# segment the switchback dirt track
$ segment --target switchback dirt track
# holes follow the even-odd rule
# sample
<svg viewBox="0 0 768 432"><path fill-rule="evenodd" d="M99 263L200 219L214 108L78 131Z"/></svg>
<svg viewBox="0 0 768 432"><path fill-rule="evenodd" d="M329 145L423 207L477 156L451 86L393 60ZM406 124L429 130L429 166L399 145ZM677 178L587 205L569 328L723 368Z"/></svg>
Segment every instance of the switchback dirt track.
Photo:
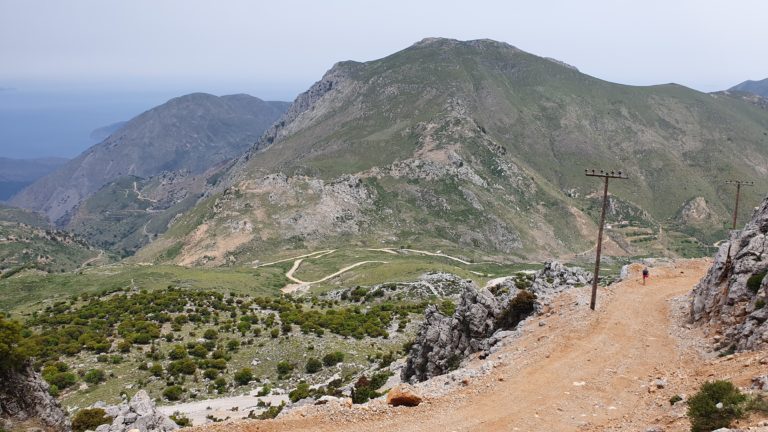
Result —
<svg viewBox="0 0 768 432"><path fill-rule="evenodd" d="M668 400L673 394L692 394L702 381L724 373L729 365L718 366L726 360L704 360L693 342L702 340L698 330L685 330L681 317L684 301L670 301L689 292L704 274L709 264L708 260L691 260L653 269L650 283L643 287L636 273L627 281L599 291L597 312L588 309L588 286L563 293L553 304L551 313L542 315L526 325L523 335L490 357L496 366L488 375L470 380L444 396L432 398L413 408L391 408L376 400L370 407L338 408L325 411L303 413L299 410L278 420L243 422L200 428L207 431L247 432L304 431L571 431L643 430L651 425L662 425L666 431L688 429L683 407L670 407ZM743 386L753 368L739 366L738 370L743 376L727 376ZM660 377L667 381L663 389L652 384Z"/></svg>

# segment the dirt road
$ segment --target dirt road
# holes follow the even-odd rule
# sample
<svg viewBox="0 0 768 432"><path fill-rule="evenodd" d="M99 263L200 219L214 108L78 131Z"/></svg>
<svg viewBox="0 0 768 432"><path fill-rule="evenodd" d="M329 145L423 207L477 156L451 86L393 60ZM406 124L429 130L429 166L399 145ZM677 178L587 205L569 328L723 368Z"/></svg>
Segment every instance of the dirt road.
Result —
<svg viewBox="0 0 768 432"><path fill-rule="evenodd" d="M325 414L304 416L293 414L280 420L238 423L221 428L211 425L204 430L233 432L280 431L570 431L642 430L654 424L663 424L665 430L686 430L684 408L669 407L669 397L676 394L691 394L701 381L714 373L702 376L702 367L706 362L690 341L701 337L682 327L680 310L685 306L685 301L677 301L678 315L670 311L671 299L688 292L705 273L708 261L684 261L665 268L653 268L649 285L643 287L636 272L629 280L600 291L597 312L588 311L588 288L571 290L556 299L550 316L544 315L526 325L524 335L490 357L498 365L486 376L474 379L445 396L428 399L416 408L390 408L379 402L378 406L337 410ZM658 379L664 379L663 389L653 383Z"/></svg>

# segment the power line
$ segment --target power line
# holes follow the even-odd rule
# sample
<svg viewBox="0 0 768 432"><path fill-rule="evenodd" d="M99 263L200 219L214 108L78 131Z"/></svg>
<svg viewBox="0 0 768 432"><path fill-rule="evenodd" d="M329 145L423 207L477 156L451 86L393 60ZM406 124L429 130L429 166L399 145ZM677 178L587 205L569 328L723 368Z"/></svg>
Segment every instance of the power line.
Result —
<svg viewBox="0 0 768 432"><path fill-rule="evenodd" d="M604 179L603 203L600 220L596 250L596 256L595 269L592 284L592 289L590 305L590 309L595 310L598 280L602 246L602 239L605 216L607 205L607 200L609 179L628 179L627 175L621 171L607 171L590 169L585 169L585 176L596 177L600 177Z"/></svg>

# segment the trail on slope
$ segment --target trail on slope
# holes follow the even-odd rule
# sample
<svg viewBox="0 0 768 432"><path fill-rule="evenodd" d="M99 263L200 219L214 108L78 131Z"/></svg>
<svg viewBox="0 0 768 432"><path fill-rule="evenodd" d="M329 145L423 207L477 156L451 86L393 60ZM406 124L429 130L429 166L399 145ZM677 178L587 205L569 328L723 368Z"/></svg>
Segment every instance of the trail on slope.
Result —
<svg viewBox="0 0 768 432"><path fill-rule="evenodd" d="M427 400L416 408L345 409L324 415L303 417L296 415L270 422L244 422L228 426L227 432L316 431L515 431L575 431L642 430L657 416L668 412L668 394L649 393L648 384L661 375L682 387L696 380L691 376L702 361L698 354L683 346L673 334L677 326L670 314L670 300L689 291L706 271L709 261L692 260L661 268L653 268L649 286L642 286L636 272L629 280L600 290L597 311L590 312L585 301L588 297L588 287L568 290L556 300L550 317L542 316L525 326L521 338L490 357L500 365L484 377L473 379L466 385L444 396ZM688 392L690 388L671 388L665 392ZM207 426L205 431L218 431L215 426ZM539 321L546 322L543 326L534 325Z"/></svg>

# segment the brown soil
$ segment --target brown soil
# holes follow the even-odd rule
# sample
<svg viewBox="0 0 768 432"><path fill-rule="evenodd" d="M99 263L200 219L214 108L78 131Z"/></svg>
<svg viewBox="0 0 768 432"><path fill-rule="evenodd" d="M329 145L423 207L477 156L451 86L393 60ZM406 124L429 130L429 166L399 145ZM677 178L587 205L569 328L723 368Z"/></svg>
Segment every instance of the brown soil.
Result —
<svg viewBox="0 0 768 432"><path fill-rule="evenodd" d="M753 353L717 358L701 349L705 344L701 330L688 328L684 323L687 301L683 298L706 272L709 260L692 260L652 269L649 284L643 287L635 271L631 279L600 291L597 312L590 311L585 301L588 288L570 290L556 299L551 312L528 322L522 336L490 357L498 365L487 375L469 380L444 396L428 398L416 408L388 407L378 400L367 407L332 407L314 414L304 414L298 410L281 419L266 421L244 421L199 427L197 430L231 432L318 431L640 431L652 426L661 426L666 432L689 430L684 404L670 406L669 399L675 394L692 395L704 380L729 379L741 386L748 386L750 378L766 371L759 361L766 353ZM653 383L658 379L666 380L662 389Z"/></svg>

